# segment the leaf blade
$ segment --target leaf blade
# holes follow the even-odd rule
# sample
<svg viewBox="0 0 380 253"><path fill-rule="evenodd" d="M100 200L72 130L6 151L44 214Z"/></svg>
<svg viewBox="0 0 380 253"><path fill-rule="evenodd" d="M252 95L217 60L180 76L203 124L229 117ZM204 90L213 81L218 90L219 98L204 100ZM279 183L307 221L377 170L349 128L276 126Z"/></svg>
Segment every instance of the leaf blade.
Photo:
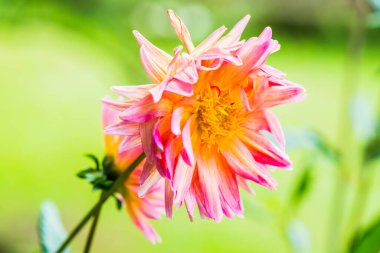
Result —
<svg viewBox="0 0 380 253"><path fill-rule="evenodd" d="M39 242L41 249L42 253L51 253L55 252L66 238L67 237L67 233L61 221L58 209L54 203L50 201L46 201L41 204L40 213L38 223L38 232ZM68 253L71 251L67 248L63 252Z"/></svg>

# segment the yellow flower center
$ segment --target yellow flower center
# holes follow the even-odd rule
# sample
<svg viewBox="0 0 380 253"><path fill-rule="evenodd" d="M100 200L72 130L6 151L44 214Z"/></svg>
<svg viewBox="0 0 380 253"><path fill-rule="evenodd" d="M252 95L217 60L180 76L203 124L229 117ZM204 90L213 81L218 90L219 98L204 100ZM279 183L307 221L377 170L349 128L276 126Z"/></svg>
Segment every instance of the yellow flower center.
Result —
<svg viewBox="0 0 380 253"><path fill-rule="evenodd" d="M195 104L195 111L201 135L201 143L209 147L216 145L220 148L228 144L241 130L241 125L245 118L245 114L244 107L241 101L240 94L233 94L228 91L221 92L217 86L211 86L208 90L204 91L198 98Z"/></svg>

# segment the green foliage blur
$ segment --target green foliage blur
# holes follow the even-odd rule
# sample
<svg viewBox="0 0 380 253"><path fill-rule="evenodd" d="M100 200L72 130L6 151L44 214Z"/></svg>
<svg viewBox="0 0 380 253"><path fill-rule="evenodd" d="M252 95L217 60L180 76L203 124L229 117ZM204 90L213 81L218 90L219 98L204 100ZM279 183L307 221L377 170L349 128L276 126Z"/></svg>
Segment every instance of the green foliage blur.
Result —
<svg viewBox="0 0 380 253"><path fill-rule="evenodd" d="M356 23L353 1L300 0L233 0L174 1L88 0L0 0L0 131L0 253L19 252L39 252L37 233L37 220L40 204L47 200L53 200L59 209L65 229L69 232L99 197L90 187L75 176L79 170L88 168L89 162L83 155L89 153L103 158L100 98L112 95L108 88L113 85L140 84L149 82L140 62L138 46L131 33L135 28L158 46L170 53L180 43L171 28L166 15L166 8L174 9L184 19L196 43L223 24L230 28L244 15L249 14L253 17L242 37L256 36L265 26L273 27L273 35L281 44L281 50L268 58L269 64L287 73L290 80L304 85L308 93L307 99L300 104L284 106L275 110L288 133L288 149L294 164L294 171L272 171L278 182L278 188L272 192L254 184L255 197L242 192L246 218L225 219L220 223L202 220L198 216L191 224L184 209L175 210L173 219L151 222L163 239L163 244L152 246L133 225L124 211L117 211L114 203L107 203L101 217L92 252L276 252L328 252L328 235L337 225L341 227L337 241L349 247L334 252L375 252L379 241L380 193L379 163L377 159L380 154L379 128L376 128L376 110L380 108L380 1L374 0L364 6L367 12L363 45L355 63L355 77L346 74L349 63L351 27ZM349 96L345 107L341 104L346 100L341 88L354 79L354 103ZM330 219L334 193L338 192L338 200L344 199L336 218ZM82 252L86 234L82 232L70 247L71 252ZM350 114L352 121L341 120L341 115ZM348 211L355 205L360 207L352 212ZM352 235L347 228L357 228ZM364 192L366 199L360 197Z"/></svg>

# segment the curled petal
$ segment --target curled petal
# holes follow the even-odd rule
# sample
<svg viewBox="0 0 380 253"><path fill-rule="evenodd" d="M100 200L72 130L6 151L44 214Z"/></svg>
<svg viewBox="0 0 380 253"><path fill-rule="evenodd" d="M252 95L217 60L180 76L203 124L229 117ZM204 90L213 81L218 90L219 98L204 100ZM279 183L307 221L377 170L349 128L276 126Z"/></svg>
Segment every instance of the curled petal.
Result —
<svg viewBox="0 0 380 253"><path fill-rule="evenodd" d="M256 131L258 132L262 130L266 130L269 131L268 128L267 120L265 114L265 112L261 110L256 110L247 114L247 119L245 123L242 126L250 130L251 131Z"/></svg>
<svg viewBox="0 0 380 253"><path fill-rule="evenodd" d="M149 89L151 89L157 85L151 84L147 84L145 85L137 85L119 86L115 86L111 87L111 90L116 93L126 98L136 100L144 98L145 96L149 94Z"/></svg>
<svg viewBox="0 0 380 253"><path fill-rule="evenodd" d="M191 39L190 34L187 28L183 22L176 14L173 10L169 10L168 9L167 14L170 20L171 25L173 26L174 30L179 38L182 42L186 48L189 53L190 53L194 50L194 46Z"/></svg>
<svg viewBox="0 0 380 253"><path fill-rule="evenodd" d="M118 113L119 113L116 109L106 104L104 106L103 104L102 117L103 128L109 127L107 126L114 124L119 121L118 117ZM113 156L117 154L117 146L120 141L123 137L121 136L104 134L104 144L107 155ZM117 126L121 123L116 123Z"/></svg>
<svg viewBox="0 0 380 253"><path fill-rule="evenodd" d="M182 138L184 149L186 155L182 157L184 157L185 161L189 166L193 166L195 164L195 160L194 155L192 144L192 135L191 137L192 132L192 128L194 128L194 120L195 116L191 116L186 123L183 130L182 134Z"/></svg>
<svg viewBox="0 0 380 253"><path fill-rule="evenodd" d="M243 87L241 87L240 90L241 99L245 108L246 111L250 111L253 109L251 109L249 101L246 93Z"/></svg>
<svg viewBox="0 0 380 253"><path fill-rule="evenodd" d="M182 63L181 54L183 47L181 46L179 46L174 49L174 56L172 60L169 65L168 70L168 75L175 75L177 71L181 66Z"/></svg>
<svg viewBox="0 0 380 253"><path fill-rule="evenodd" d="M275 115L271 112L267 110L266 109L265 114L267 121L268 127L268 131L272 134L279 145L281 149L285 150L285 138L283 130L279 121Z"/></svg>
<svg viewBox="0 0 380 253"><path fill-rule="evenodd" d="M169 135L169 131L168 130L170 127L170 115L166 115L166 116L159 119L157 121L153 129L153 138L155 146L159 149L159 152L157 153L161 153L164 149L164 141L165 143Z"/></svg>
<svg viewBox="0 0 380 253"><path fill-rule="evenodd" d="M110 125L114 124L118 121L118 117L119 111L118 111L110 106L105 104L102 109L102 121L103 127L107 127Z"/></svg>
<svg viewBox="0 0 380 253"><path fill-rule="evenodd" d="M141 48L143 46L145 46L149 51L153 58L154 56L155 60L156 61L158 62L162 60L165 62L169 63L172 57L160 49L155 46L145 38L142 34L135 30L132 32Z"/></svg>
<svg viewBox="0 0 380 253"><path fill-rule="evenodd" d="M182 149L181 137L171 137L167 142L164 151L164 153L166 164L169 174L167 175L168 179L172 179L172 177L174 173L175 162L180 153Z"/></svg>
<svg viewBox="0 0 380 253"><path fill-rule="evenodd" d="M173 76L173 78L179 81L190 84L195 84L198 80L199 76L198 75L198 71L196 67L196 65L194 61L188 58L188 56L184 56L184 61L182 64L182 68L178 72L177 74Z"/></svg>
<svg viewBox="0 0 380 253"><path fill-rule="evenodd" d="M246 191L250 194L253 195L255 194L254 191L249 184L246 179L243 178L237 175L236 177L237 179L238 185L240 186Z"/></svg>
<svg viewBox="0 0 380 253"><path fill-rule="evenodd" d="M182 46L180 46L174 49L174 56L169 65L166 78L158 85L152 88L150 91L152 95L154 103L157 103L161 98L164 92L167 88L168 84L171 80L172 79L171 75L175 75L181 65L180 54L182 50Z"/></svg>
<svg viewBox="0 0 380 253"><path fill-rule="evenodd" d="M193 220L194 215L194 211L196 204L196 199L194 194L191 188L190 189L188 193L185 198L185 203L187 212L189 217L192 222Z"/></svg>
<svg viewBox="0 0 380 253"><path fill-rule="evenodd" d="M136 226L138 228L139 228L152 244L155 244L161 242L161 238L160 237L152 227L147 220L147 219L144 215L138 208L138 207L135 203L128 201L126 206L129 214L133 222Z"/></svg>
<svg viewBox="0 0 380 253"><path fill-rule="evenodd" d="M144 47L144 59L142 59L143 63L145 69L149 69L154 66L160 70L165 70L168 66L172 58L171 56L162 50L156 47L137 31L135 30L133 33L136 39L140 46L140 47ZM152 76L150 76L155 83L159 83L160 81L164 76L158 75L160 76L154 76L152 72Z"/></svg>
<svg viewBox="0 0 380 253"><path fill-rule="evenodd" d="M154 166L149 165L143 168L147 171L148 169L150 172L149 176L147 177L146 178L138 190L138 196L141 198L145 196L151 189L152 187L156 185L159 180L163 178L161 176L159 173L154 167ZM146 165L147 163L143 164ZM147 167L150 166L149 168Z"/></svg>
<svg viewBox="0 0 380 253"><path fill-rule="evenodd" d="M229 51L223 50L219 48L214 48L205 53L198 57L197 58L198 61L211 61L213 60L219 62L219 61L223 62L224 61L232 64L237 66L241 66L242 65L242 61L239 55L238 55L234 53L230 53ZM215 65L215 63L214 63L210 65ZM215 67L211 69L217 69Z"/></svg>
<svg viewBox="0 0 380 253"><path fill-rule="evenodd" d="M241 46L241 47L236 53L242 62L242 66L237 66L230 64L226 64L220 68L220 72L219 75L215 74L216 81L222 81L226 82L227 80L235 85L240 85L242 81L246 79L255 69L262 66L259 64L263 64L268 54L268 49L271 42L271 30L268 26L257 39L256 37L251 38Z"/></svg>
<svg viewBox="0 0 380 253"><path fill-rule="evenodd" d="M148 122L143 124L139 124L139 129L143 147L144 152L146 156L147 161L144 166L144 168L146 167L154 166L154 150L155 148L152 135L153 130L155 125L155 122L156 121L152 120ZM143 168L143 170L140 176L140 182L144 181L146 179L145 172L146 172Z"/></svg>
<svg viewBox="0 0 380 253"><path fill-rule="evenodd" d="M129 150L134 149L138 147L141 147L142 143L141 142L141 137L138 135L133 135L129 136L126 136L120 144L119 147L119 153L121 153Z"/></svg>
<svg viewBox="0 0 380 253"><path fill-rule="evenodd" d="M171 112L172 108L173 102L167 99L161 99L158 103L154 103L151 97L146 97L125 110L120 114L120 118L125 121L130 122L140 123L144 123L148 121L157 117L161 117L166 115Z"/></svg>
<svg viewBox="0 0 380 253"><path fill-rule="evenodd" d="M175 191L174 203L179 207L182 203L185 197L189 190L190 185L192 180L195 166L190 166L184 162L184 161L181 156L178 159L177 165L175 171L173 181L173 188Z"/></svg>
<svg viewBox="0 0 380 253"><path fill-rule="evenodd" d="M163 150L164 149L163 144L161 139L161 135L159 130L160 124L162 124L163 121L161 120L157 120L156 124L154 125L153 132L153 139L156 146L161 150Z"/></svg>
<svg viewBox="0 0 380 253"><path fill-rule="evenodd" d="M204 62L200 61L197 62L197 65L200 70L205 71L210 71L219 69L222 65L223 61L221 58L217 58L217 59L211 61L211 63L205 64Z"/></svg>
<svg viewBox="0 0 380 253"><path fill-rule="evenodd" d="M105 134L114 135L129 136L133 136L139 134L139 124L135 123L132 123L121 122L106 126L104 132Z"/></svg>
<svg viewBox="0 0 380 253"><path fill-rule="evenodd" d="M184 109L184 107L182 106L173 110L171 121L171 131L176 135L180 135L181 133L181 121L183 117Z"/></svg>
<svg viewBox="0 0 380 253"><path fill-rule="evenodd" d="M183 65L177 74L173 76L173 77L169 82L166 88L167 91L180 95L184 96L189 97L193 95L193 85L198 81L199 75L198 77L198 72L194 61L190 61L184 60Z"/></svg>
<svg viewBox="0 0 380 253"><path fill-rule="evenodd" d="M191 97L193 94L193 85L179 81L174 81L174 80L170 82L167 87L166 90L175 94L180 95L187 97Z"/></svg>
<svg viewBox="0 0 380 253"><path fill-rule="evenodd" d="M250 15L247 15L242 19L232 28L230 32L219 41L218 46L222 47L227 46L229 46L238 42L242 34L250 19Z"/></svg>
<svg viewBox="0 0 380 253"><path fill-rule="evenodd" d="M207 217L211 218L218 222L221 221L223 213L221 206L219 186L218 185L218 168L215 160L213 156L207 155L205 151L204 153L200 154L197 160L197 164L199 180L200 187L202 191L204 200L204 211L207 215Z"/></svg>
<svg viewBox="0 0 380 253"><path fill-rule="evenodd" d="M104 98L100 100L103 104L108 106L119 111L122 111L128 108L132 105L133 105L133 102L129 101L118 101L112 100L108 98Z"/></svg>
<svg viewBox="0 0 380 253"><path fill-rule="evenodd" d="M270 141L265 137L258 133L254 133L250 131L245 131L245 134L240 137L250 148L250 150L253 155L255 160L261 163L271 165L278 167L287 168L292 165L287 155L283 151L279 149Z"/></svg>
<svg viewBox="0 0 380 253"><path fill-rule="evenodd" d="M273 113L268 110L257 110L247 114L247 121L242 125L243 127L248 129L253 132L267 131L272 134L278 144L279 144L280 148L284 150L285 146L285 139L283 131L280 123L277 118Z"/></svg>
<svg viewBox="0 0 380 253"><path fill-rule="evenodd" d="M161 83L165 78L167 73L166 71L169 64L169 62L165 62L164 60L157 57L153 57L150 53L148 49L143 45L140 49L140 53L142 64L143 62L144 69L145 71L154 83Z"/></svg>
<svg viewBox="0 0 380 253"><path fill-rule="evenodd" d="M257 61L252 67L251 71L254 72L261 68L264 64L268 56L273 53L279 50L280 46L278 42L279 41L274 40L270 40L269 43L268 47L265 51Z"/></svg>
<svg viewBox="0 0 380 253"><path fill-rule="evenodd" d="M244 67L238 70L248 73L251 69L260 67L264 62L268 54L268 49L271 43L271 37L272 33L270 28L268 27L264 29L264 30L258 38L252 38L247 41L238 52L244 63Z"/></svg>
<svg viewBox="0 0 380 253"><path fill-rule="evenodd" d="M171 219L172 217L172 213L173 199L174 193L173 195L173 190L171 189L170 182L167 180L165 180L165 206L166 216Z"/></svg>
<svg viewBox="0 0 380 253"><path fill-rule="evenodd" d="M163 93L165 90L167 86L169 80L167 79L166 79L158 85L149 90L152 96L153 100L154 103L158 103L159 101L162 97Z"/></svg>
<svg viewBox="0 0 380 253"><path fill-rule="evenodd" d="M148 190L158 181L160 177L159 172L156 167L155 148L153 139L152 134L155 123L155 121L151 121L144 124L140 124L140 133L142 145L146 158L139 180L141 186L138 193L140 197L141 196L145 195Z"/></svg>
<svg viewBox="0 0 380 253"><path fill-rule="evenodd" d="M243 210L239 191L235 173L231 170L226 162L221 158L216 155L216 159L218 170L217 174L218 176L218 182L223 213L229 218L231 218L236 215L241 215Z"/></svg>
<svg viewBox="0 0 380 253"><path fill-rule="evenodd" d="M265 100L261 106L264 108L267 108L276 106L282 104L298 102L304 99L305 95L305 89L302 87L298 85L292 84L293 85L275 86L271 86L267 91L266 95Z"/></svg>
<svg viewBox="0 0 380 253"><path fill-rule="evenodd" d="M231 144L231 148L229 149L222 150L222 154L230 165L235 171L239 175L244 178L249 179L253 181L270 189L274 188L277 185L266 170L265 166L255 161L255 160L247 147L239 140L235 139Z"/></svg>
<svg viewBox="0 0 380 253"><path fill-rule="evenodd" d="M210 49L220 38L225 32L227 29L224 25L216 30L210 35L200 44L196 47L192 53L192 56L195 57L200 55Z"/></svg>
<svg viewBox="0 0 380 253"><path fill-rule="evenodd" d="M114 159L115 165L119 168L117 169L123 170L130 166L135 159L143 152L142 150L142 146L140 145L138 145L132 149L129 149L125 151L120 151L120 149L119 147L119 151L114 153Z"/></svg>
<svg viewBox="0 0 380 253"><path fill-rule="evenodd" d="M140 208L143 214L149 219L155 219L157 220L161 218L161 214L163 213L164 205L162 196L163 192L163 191L158 192L154 192L157 190L153 191L150 191L149 194L150 195L148 198L146 197L140 199L141 201ZM151 207L156 207L154 208Z"/></svg>
<svg viewBox="0 0 380 253"><path fill-rule="evenodd" d="M262 71L269 77L273 76L278 79L282 79L285 78L286 74L268 65L265 65L265 64L261 66L261 71Z"/></svg>
<svg viewBox="0 0 380 253"><path fill-rule="evenodd" d="M144 198L139 198L137 194L139 183L138 184L139 178L141 174L141 170L142 164L140 164L131 174L128 179L124 183L123 200L125 204L127 210L133 222L144 234L152 243L156 243L162 241L158 235L153 229L148 222L148 219L160 219L161 214L163 214L164 210L164 200L163 196L164 186L162 180L155 184L147 193Z"/></svg>

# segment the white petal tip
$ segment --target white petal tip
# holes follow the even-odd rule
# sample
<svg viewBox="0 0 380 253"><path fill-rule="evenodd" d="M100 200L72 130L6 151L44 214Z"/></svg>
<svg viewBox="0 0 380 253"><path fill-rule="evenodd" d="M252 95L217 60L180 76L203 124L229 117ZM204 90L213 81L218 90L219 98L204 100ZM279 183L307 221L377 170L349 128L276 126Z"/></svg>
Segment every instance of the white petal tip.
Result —
<svg viewBox="0 0 380 253"><path fill-rule="evenodd" d="M146 193L144 189L143 191L141 188L139 188L137 194L138 192L138 196L139 198L143 198L144 197Z"/></svg>
<svg viewBox="0 0 380 253"><path fill-rule="evenodd" d="M136 30L133 30L132 32L135 38L140 46L143 46L144 42L144 38L141 33Z"/></svg>
<svg viewBox="0 0 380 253"><path fill-rule="evenodd" d="M267 26L262 32L259 37L263 39L268 39L272 37L272 31L271 27Z"/></svg>
<svg viewBox="0 0 380 253"><path fill-rule="evenodd" d="M173 51L174 55L178 54L183 50L183 46L181 45L177 46Z"/></svg>
<svg viewBox="0 0 380 253"><path fill-rule="evenodd" d="M239 25L243 25L243 28L246 26L251 18L251 15L248 14L244 16L238 23Z"/></svg>

